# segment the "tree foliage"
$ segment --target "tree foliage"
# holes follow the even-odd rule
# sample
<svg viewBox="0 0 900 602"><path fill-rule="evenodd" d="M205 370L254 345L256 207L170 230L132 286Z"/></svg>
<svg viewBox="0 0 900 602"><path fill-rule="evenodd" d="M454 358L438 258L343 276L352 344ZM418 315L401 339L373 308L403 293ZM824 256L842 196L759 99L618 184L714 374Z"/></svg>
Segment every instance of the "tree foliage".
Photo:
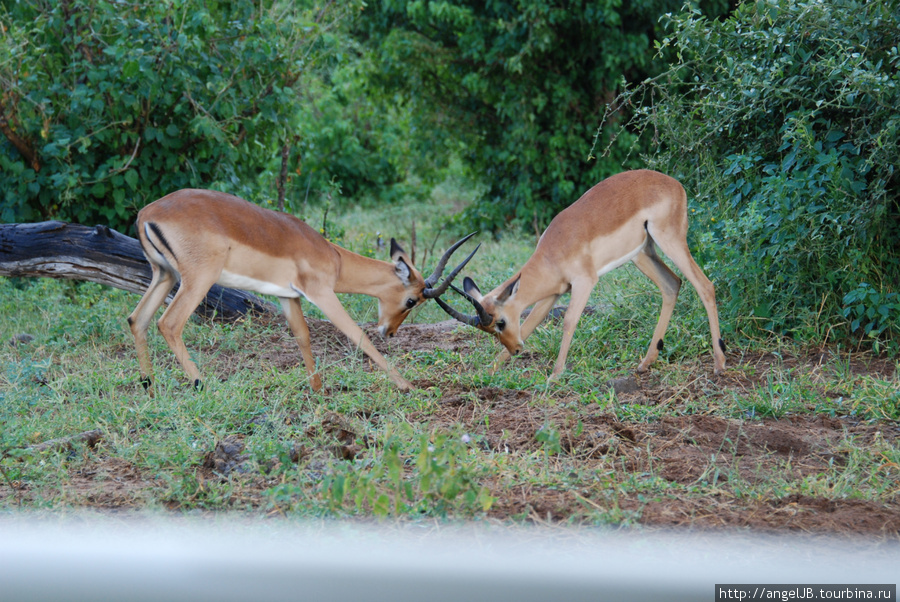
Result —
<svg viewBox="0 0 900 602"><path fill-rule="evenodd" d="M621 78L642 79L652 71L652 45L660 13L681 7L681 0L653 0L625 3L614 0L559 3L548 0L499 0L488 2L463 2L386 0L369 5L361 16L357 34L375 50L374 61L381 69L370 77L371 87L379 86L392 102L412 107L420 155L443 162L450 153L461 153L470 169L488 184L486 198L471 209L470 217L484 227L511 221L539 227L599 179L621 170L632 144L627 134L619 138L613 152L597 161L587 162L595 124L617 92Z"/></svg>
<svg viewBox="0 0 900 602"><path fill-rule="evenodd" d="M105 0L37 0L0 6L0 203L1 221L31 221L52 218L125 227L138 207L178 188L208 185L252 197L261 193L260 173L278 159L280 147L292 141L297 124L296 89L302 73L317 55L320 36L358 6L354 3L329 3L323 10L304 3L170 1L154 3L129 3Z"/></svg>
<svg viewBox="0 0 900 602"><path fill-rule="evenodd" d="M896 295L900 281L900 181L895 167L900 163L900 58L897 34L900 29L900 4L895 0L855 1L763 0L742 4L729 20L712 22L695 11L670 18L671 35L660 45L674 57L671 69L627 94L636 105L652 95L657 101L636 116L635 125L655 137L658 147L649 161L682 179L696 200L691 226L708 271L718 277L720 294L737 326L753 323L766 329L828 337L835 326L843 323L872 335L900 335L900 306Z"/></svg>
<svg viewBox="0 0 900 602"><path fill-rule="evenodd" d="M310 191L325 191L326 196L338 189L342 197L358 200L371 199L388 202L403 192L411 155L407 152L409 136L408 116L367 92L367 77L372 68L370 55L351 35L343 33L329 40L329 60L321 63L320 67L304 74L297 106L298 137L295 149L297 167L290 196L296 205L311 196Z"/></svg>

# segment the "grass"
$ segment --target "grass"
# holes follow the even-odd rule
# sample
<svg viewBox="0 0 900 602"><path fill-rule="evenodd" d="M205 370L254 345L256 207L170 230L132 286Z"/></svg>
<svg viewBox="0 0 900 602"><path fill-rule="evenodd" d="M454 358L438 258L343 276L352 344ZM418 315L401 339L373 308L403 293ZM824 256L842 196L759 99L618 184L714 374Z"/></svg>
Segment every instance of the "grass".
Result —
<svg viewBox="0 0 900 602"><path fill-rule="evenodd" d="M150 332L158 394L152 399L137 385L137 362L125 319L139 298L86 282L0 280L0 507L64 512L85 507L121 510L232 512L271 515L460 520L468 519L575 524L730 526L894 534L900 533L900 459L897 422L900 418L896 359L775 340L745 340L732 333L727 375L714 379L705 314L691 286L684 287L659 360L634 393L615 394L606 383L615 378L631 378L656 322L659 298L654 286L630 266L604 276L589 302L599 310L582 318L569 355L568 371L558 383L546 383L562 337L558 321L543 325L527 342L527 354L489 374L497 346L488 336L470 329L440 330L434 345L419 345L412 339L388 345L387 356L419 389L405 395L324 326L312 329L326 392L313 394L284 321L258 316L233 325L192 319L184 336L208 383L203 391L194 391L157 332ZM434 241L438 250L461 233L433 218L453 211L461 201L440 189L430 201L376 209L350 208L329 212L328 223L354 251L378 255L376 232L408 246L414 218L419 259ZM509 233L499 239L481 235L482 249L467 270L486 291L505 280L529 256L535 241ZM362 323L375 320L375 301L361 296L343 296L349 311ZM95 448L76 441L35 452L34 445L96 429L103 434ZM413 313L406 329L446 319L434 303ZM312 208L306 220L318 227L324 212ZM837 505L830 518L818 510L823 502ZM852 523L853 511L871 518ZM34 339L10 344L21 333Z"/></svg>

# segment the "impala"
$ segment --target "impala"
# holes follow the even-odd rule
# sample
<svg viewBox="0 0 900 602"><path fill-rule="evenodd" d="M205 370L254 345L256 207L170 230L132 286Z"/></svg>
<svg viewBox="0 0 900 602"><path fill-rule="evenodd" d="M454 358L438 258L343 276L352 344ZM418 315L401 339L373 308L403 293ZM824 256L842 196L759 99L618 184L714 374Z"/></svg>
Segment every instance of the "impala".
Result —
<svg viewBox="0 0 900 602"><path fill-rule="evenodd" d="M391 263L364 257L333 244L298 218L263 208L232 195L208 190L179 190L148 205L139 212L136 225L139 241L152 269L151 283L128 320L135 341L142 382L149 389L152 383L152 369L146 334L151 320L179 278L182 283L157 324L162 335L196 388L201 386L199 370L189 355L181 336L186 322L213 284L249 290L278 297L291 330L299 346L313 391L322 387L310 346L310 333L299 302L302 296L317 306L333 324L380 367L401 390L409 390L412 385L390 366L339 302L336 293L362 293L379 299L378 332L391 337L413 308L443 293L474 252L452 271L440 285L436 286L451 254L474 233L452 245L438 263L433 274L424 280L401 247L391 239Z"/></svg>
<svg viewBox="0 0 900 602"><path fill-rule="evenodd" d="M662 295L662 308L648 351L636 370L645 372L663 347L663 340L682 282L655 253L657 244L695 287L707 311L713 344L714 372L719 375L725 368L725 345L721 338L713 285L691 257L686 239L688 225L685 192L678 180L654 171L638 170L621 173L600 182L555 217L542 235L533 254L517 274L484 296L470 278L464 279L464 291L459 291L476 309L476 316L463 315L439 299L438 303L454 318L496 336L505 348L497 357L494 369L507 358L520 352L524 341L544 319L562 294L571 291L571 301L565 313L560 350L550 379L556 379L565 369L566 358L577 323L600 276L630 261L659 287ZM522 311L531 305L535 306L520 327Z"/></svg>

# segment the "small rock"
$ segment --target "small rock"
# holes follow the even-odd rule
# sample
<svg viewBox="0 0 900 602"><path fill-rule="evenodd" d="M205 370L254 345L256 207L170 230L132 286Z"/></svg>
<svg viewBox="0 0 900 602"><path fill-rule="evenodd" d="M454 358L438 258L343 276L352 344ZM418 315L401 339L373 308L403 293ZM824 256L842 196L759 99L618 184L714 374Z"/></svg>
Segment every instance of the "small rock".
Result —
<svg viewBox="0 0 900 602"><path fill-rule="evenodd" d="M244 450L244 444L239 436L229 435L224 438L216 444L215 451L207 453L204 459L204 466L210 468L223 475L227 476L233 471L241 473L248 471L244 464L249 458L244 454L239 453Z"/></svg>
<svg viewBox="0 0 900 602"><path fill-rule="evenodd" d="M618 378L608 381L607 385L614 390L617 395L632 393L639 391L640 387L636 380L632 377L625 377L623 378Z"/></svg>
<svg viewBox="0 0 900 602"><path fill-rule="evenodd" d="M9 341L9 344L14 347L15 347L29 343L35 339L35 336L25 333L15 334Z"/></svg>

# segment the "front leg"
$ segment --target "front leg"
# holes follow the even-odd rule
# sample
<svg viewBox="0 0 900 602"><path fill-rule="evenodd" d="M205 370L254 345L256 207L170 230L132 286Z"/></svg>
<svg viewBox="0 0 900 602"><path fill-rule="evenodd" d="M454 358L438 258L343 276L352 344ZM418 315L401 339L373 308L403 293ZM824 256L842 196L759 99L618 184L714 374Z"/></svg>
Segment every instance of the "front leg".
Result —
<svg viewBox="0 0 900 602"><path fill-rule="evenodd" d="M314 303L339 330L349 337L351 341L367 355L383 370L387 373L390 378L401 391L410 391L413 387L410 382L405 379L393 368L389 365L381 353L377 350L363 331L346 311L332 290L318 295L314 298L308 295L309 300Z"/></svg>
<svg viewBox="0 0 900 602"><path fill-rule="evenodd" d="M310 336L308 325L304 317L301 304L299 298L281 298L280 301L290 328L298 344L310 381L310 385L314 391L320 391L322 386L320 376L316 373L315 360L312 354Z"/></svg>
<svg viewBox="0 0 900 602"><path fill-rule="evenodd" d="M563 334L559 354L552 373L547 382L556 381L565 369L567 356L572 339L579 320L586 306L596 281L584 279L572 282L570 303L565 315L563 326Z"/></svg>

